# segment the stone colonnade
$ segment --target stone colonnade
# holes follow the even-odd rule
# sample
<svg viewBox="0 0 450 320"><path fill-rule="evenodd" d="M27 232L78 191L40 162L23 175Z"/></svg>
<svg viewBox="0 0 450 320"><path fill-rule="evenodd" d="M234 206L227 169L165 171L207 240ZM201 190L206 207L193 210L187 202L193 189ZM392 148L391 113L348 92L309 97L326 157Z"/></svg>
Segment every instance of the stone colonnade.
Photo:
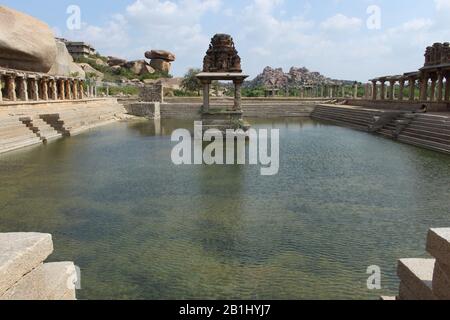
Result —
<svg viewBox="0 0 450 320"><path fill-rule="evenodd" d="M96 86L87 86L87 94L84 88L85 80L78 78L51 76L43 74L30 73L26 72L9 70L0 70L0 102L33 101L46 101L69 100L80 100L89 97L96 97Z"/></svg>
<svg viewBox="0 0 450 320"><path fill-rule="evenodd" d="M391 76L381 77L371 80L372 84L372 100L395 100L400 101L404 100L415 101L446 102L450 102L450 72L446 70L431 70L429 71L424 71L408 73L401 76ZM416 88L419 88L419 94L416 98ZM398 94L396 95L396 88L398 87Z"/></svg>
<svg viewBox="0 0 450 320"><path fill-rule="evenodd" d="M299 93L301 98L358 98L358 92L359 86L356 82L353 86L337 84L331 84L315 86L303 86L299 88Z"/></svg>

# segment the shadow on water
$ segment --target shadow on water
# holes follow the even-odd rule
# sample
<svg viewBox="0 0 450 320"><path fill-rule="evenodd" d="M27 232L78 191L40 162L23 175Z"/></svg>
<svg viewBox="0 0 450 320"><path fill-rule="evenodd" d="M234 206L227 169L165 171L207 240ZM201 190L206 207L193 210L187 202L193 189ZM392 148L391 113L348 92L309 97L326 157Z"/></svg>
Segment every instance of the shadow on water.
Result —
<svg viewBox="0 0 450 320"><path fill-rule="evenodd" d="M423 256L426 232L429 227L450 226L448 187L450 180L450 157L363 133L304 119L249 119L254 128L280 128L280 170L278 175L269 177L260 176L260 166L228 165L196 165L176 166L169 160L174 144L170 140L171 131L178 128L192 129L193 121L172 120L123 122L100 128L79 136L59 140L46 145L0 156L0 232L25 231L49 232L54 236L55 252L50 259L56 261L75 261L82 271L82 289L77 295L83 299L181 299L185 298L268 299L375 299L381 294L395 293L399 289L394 267L398 258ZM374 264L381 266L383 291L367 291L367 267Z"/></svg>

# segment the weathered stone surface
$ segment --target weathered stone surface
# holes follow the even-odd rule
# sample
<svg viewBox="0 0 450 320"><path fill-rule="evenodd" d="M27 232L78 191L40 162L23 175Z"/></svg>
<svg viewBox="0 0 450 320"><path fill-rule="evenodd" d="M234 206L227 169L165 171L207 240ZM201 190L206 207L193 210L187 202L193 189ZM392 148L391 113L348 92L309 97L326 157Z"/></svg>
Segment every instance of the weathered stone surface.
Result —
<svg viewBox="0 0 450 320"><path fill-rule="evenodd" d="M449 267L445 265L441 265L438 261L436 261L433 278L433 292L435 296L442 300L450 300L450 284Z"/></svg>
<svg viewBox="0 0 450 320"><path fill-rule="evenodd" d="M208 49L204 58L203 65L203 72L219 72L242 73L241 60L235 47L233 39L230 35L224 34L217 34L211 39L211 43Z"/></svg>
<svg viewBox="0 0 450 320"><path fill-rule="evenodd" d="M381 296L380 299L382 301L396 301L397 299L396 297L392 296Z"/></svg>
<svg viewBox="0 0 450 320"><path fill-rule="evenodd" d="M127 105L125 107L129 114L140 117L145 117L151 119L160 119L160 103L158 102L142 102L138 103L134 103L129 105Z"/></svg>
<svg viewBox="0 0 450 320"><path fill-rule="evenodd" d="M150 84L146 84L140 91L140 96L139 94L140 101L147 102L163 102L163 86L161 82L156 82L158 83Z"/></svg>
<svg viewBox="0 0 450 320"><path fill-rule="evenodd" d="M73 57L69 53L66 46L63 42L57 40L56 43L57 48L57 52L55 60L49 72L48 73L52 75L69 77L74 76L85 78L85 72L78 64L74 63Z"/></svg>
<svg viewBox="0 0 450 320"><path fill-rule="evenodd" d="M170 62L172 62L176 60L176 56L172 53L168 51L162 50L152 50L145 53L145 57L148 59L161 59Z"/></svg>
<svg viewBox="0 0 450 320"><path fill-rule="evenodd" d="M75 284L77 280L77 275L75 267L72 262L59 262L57 263L48 263L42 264L32 271L23 277L20 281L16 283L2 295L0 295L0 300L62 300L75 299Z"/></svg>
<svg viewBox="0 0 450 320"><path fill-rule="evenodd" d="M127 61L123 59L115 57L109 56L108 59L107 63L110 67L117 66L121 66L126 63L127 63Z"/></svg>
<svg viewBox="0 0 450 320"><path fill-rule="evenodd" d="M87 63L79 63L78 65L82 68L83 72L90 77L91 77L94 75L97 80L101 80L104 78L104 74L101 72L95 69Z"/></svg>
<svg viewBox="0 0 450 320"><path fill-rule="evenodd" d="M154 69L150 66L149 66L145 60L139 60L135 61L131 61L124 64L123 67L128 69L132 71L135 75L142 75L148 73L154 73Z"/></svg>
<svg viewBox="0 0 450 320"><path fill-rule="evenodd" d="M0 233L0 296L23 276L35 268L45 260L53 251L53 246L51 234L29 233Z"/></svg>
<svg viewBox="0 0 450 320"><path fill-rule="evenodd" d="M418 300L417 296L416 295L412 290L407 287L404 282L401 282L399 288L399 300L408 301L413 301Z"/></svg>
<svg viewBox="0 0 450 320"><path fill-rule="evenodd" d="M150 63L150 66L154 69L158 71L163 72L169 73L171 68L171 63L161 59L152 59Z"/></svg>
<svg viewBox="0 0 450 320"><path fill-rule="evenodd" d="M437 259L441 264L450 266L450 228L441 228L439 229L430 229L428 233L427 242L427 252Z"/></svg>
<svg viewBox="0 0 450 320"><path fill-rule="evenodd" d="M55 61L57 50L53 33L48 25L37 19L25 14L0 5L0 66L16 69L46 73L51 69Z"/></svg>
<svg viewBox="0 0 450 320"><path fill-rule="evenodd" d="M413 300L437 300L436 296L432 293L432 286L433 272L435 263L435 259L401 259L398 264L397 272L400 279L404 286L410 290L414 295L414 297L409 297Z"/></svg>

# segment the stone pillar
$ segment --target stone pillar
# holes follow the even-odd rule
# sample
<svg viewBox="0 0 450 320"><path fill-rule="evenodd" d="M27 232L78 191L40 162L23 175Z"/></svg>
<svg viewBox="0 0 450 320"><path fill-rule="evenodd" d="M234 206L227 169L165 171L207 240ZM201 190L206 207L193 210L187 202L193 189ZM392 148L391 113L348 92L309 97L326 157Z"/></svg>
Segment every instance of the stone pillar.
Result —
<svg viewBox="0 0 450 320"><path fill-rule="evenodd" d="M84 95L84 82L81 80L79 83L79 89L80 95L80 99L84 99L85 98Z"/></svg>
<svg viewBox="0 0 450 320"><path fill-rule="evenodd" d="M65 81L64 79L65 85L65 98L66 100L70 100L72 99L72 95L71 90L70 80L66 79Z"/></svg>
<svg viewBox="0 0 450 320"><path fill-rule="evenodd" d="M97 87L96 84L93 88L93 95L95 99L97 96Z"/></svg>
<svg viewBox="0 0 450 320"><path fill-rule="evenodd" d="M4 75L0 74L0 102L4 101L3 100L3 95L2 91L3 87L3 76Z"/></svg>
<svg viewBox="0 0 450 320"><path fill-rule="evenodd" d="M353 98L356 99L358 98L358 85L359 84L355 83L353 89Z"/></svg>
<svg viewBox="0 0 450 320"><path fill-rule="evenodd" d="M109 97L109 86L106 86L106 96Z"/></svg>
<svg viewBox="0 0 450 320"><path fill-rule="evenodd" d="M404 96L404 89L405 83L405 79L401 78L403 79L400 79L399 84L399 93L398 100L402 101Z"/></svg>
<svg viewBox="0 0 450 320"><path fill-rule="evenodd" d="M390 85L389 92L389 97L388 95L389 100L394 100L395 88L396 81L392 80L389 81Z"/></svg>
<svg viewBox="0 0 450 320"><path fill-rule="evenodd" d="M409 91L409 99L410 101L414 101L415 100L415 96L416 80L415 78L410 78L408 79Z"/></svg>
<svg viewBox="0 0 450 320"><path fill-rule="evenodd" d="M73 98L74 100L78 99L78 79L77 81L76 79L72 81L72 86Z"/></svg>
<svg viewBox="0 0 450 320"><path fill-rule="evenodd" d="M28 90L27 79L25 76L21 76L20 78L19 76L19 99L23 101L28 101Z"/></svg>
<svg viewBox="0 0 450 320"><path fill-rule="evenodd" d="M431 76L431 80L430 101L435 101L436 89L436 85L437 79L434 75L432 78Z"/></svg>
<svg viewBox="0 0 450 320"><path fill-rule="evenodd" d="M17 100L16 91L16 85L15 80L16 76L14 75L7 75L6 80L6 88L7 98L11 101L15 101Z"/></svg>
<svg viewBox="0 0 450 320"><path fill-rule="evenodd" d="M370 85L371 84L367 83L365 85L364 95L364 99L369 100L370 96Z"/></svg>
<svg viewBox="0 0 450 320"><path fill-rule="evenodd" d="M428 89L428 76L422 76L421 80L420 81L421 86L420 95L420 100L423 101L427 101Z"/></svg>
<svg viewBox="0 0 450 320"><path fill-rule="evenodd" d="M373 80L372 83L372 100L377 100L377 81Z"/></svg>
<svg viewBox="0 0 450 320"><path fill-rule="evenodd" d="M320 97L323 98L324 96L324 86L321 86L320 89Z"/></svg>
<svg viewBox="0 0 450 320"><path fill-rule="evenodd" d="M48 100L48 80L44 78L42 78L40 82L41 82L41 99L45 101L46 100Z"/></svg>
<svg viewBox="0 0 450 320"><path fill-rule="evenodd" d="M56 81L55 79L51 79L49 83L50 87L50 99L52 100L56 100L58 99L57 90L57 86Z"/></svg>
<svg viewBox="0 0 450 320"><path fill-rule="evenodd" d="M39 83L37 78L34 78L30 79L30 96L29 98L35 101L39 101Z"/></svg>
<svg viewBox="0 0 450 320"><path fill-rule="evenodd" d="M385 86L385 82L383 79L381 82L381 87L380 91L381 89L380 98L381 100L385 100L386 95Z"/></svg>
<svg viewBox="0 0 450 320"><path fill-rule="evenodd" d="M241 89L243 81L241 80L236 80L234 81L235 87L235 93L234 106L234 110L236 111L240 111L242 110L241 105Z"/></svg>
<svg viewBox="0 0 450 320"><path fill-rule="evenodd" d="M446 102L450 101L450 74L447 74L446 77L445 94L444 98Z"/></svg>
<svg viewBox="0 0 450 320"><path fill-rule="evenodd" d="M210 86L211 82L207 80L203 80L202 82L203 88L203 110L204 112L208 112L209 111L210 103Z"/></svg>
<svg viewBox="0 0 450 320"><path fill-rule="evenodd" d="M60 100L65 100L66 96L65 91L65 80L61 79L58 79L57 82L58 82L58 86L59 90L58 97Z"/></svg>
<svg viewBox="0 0 450 320"><path fill-rule="evenodd" d="M440 73L439 71L438 76L437 97L437 101L440 102L442 102L443 98L443 93L444 77L441 71Z"/></svg>
<svg viewBox="0 0 450 320"><path fill-rule="evenodd" d="M300 97L303 98L304 98L304 87L301 87L300 92Z"/></svg>

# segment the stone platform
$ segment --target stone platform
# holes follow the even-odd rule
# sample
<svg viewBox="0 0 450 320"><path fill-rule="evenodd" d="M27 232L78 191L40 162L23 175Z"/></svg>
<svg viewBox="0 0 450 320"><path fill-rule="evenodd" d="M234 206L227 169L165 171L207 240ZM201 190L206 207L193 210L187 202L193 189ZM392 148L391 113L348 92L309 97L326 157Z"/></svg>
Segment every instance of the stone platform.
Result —
<svg viewBox="0 0 450 320"><path fill-rule="evenodd" d="M75 284L78 278L74 262L43 263L53 251L53 244L51 234L31 233L0 233L0 300L76 300Z"/></svg>

